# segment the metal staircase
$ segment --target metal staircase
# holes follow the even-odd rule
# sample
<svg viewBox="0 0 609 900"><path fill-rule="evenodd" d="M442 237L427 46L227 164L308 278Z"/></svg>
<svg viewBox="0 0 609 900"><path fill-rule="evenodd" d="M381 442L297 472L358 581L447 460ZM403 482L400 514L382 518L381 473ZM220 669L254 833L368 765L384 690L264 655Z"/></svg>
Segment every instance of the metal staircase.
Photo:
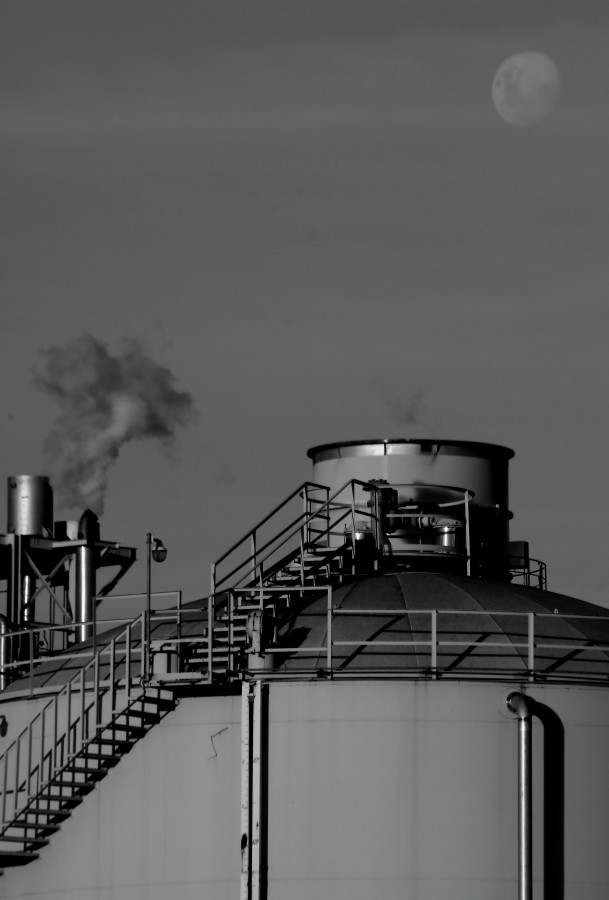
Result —
<svg viewBox="0 0 609 900"><path fill-rule="evenodd" d="M147 732L176 706L172 693L146 682L145 638L145 619L141 617L114 636L101 648L90 652L90 659L42 708L0 758L0 781L2 822L0 828L0 868L24 865L38 858L39 852L93 788ZM75 658L83 659L84 649Z"/></svg>
<svg viewBox="0 0 609 900"><path fill-rule="evenodd" d="M323 592L328 585L337 585L355 571L357 533L364 523L371 536L378 538L378 511L375 507L375 489L371 484L353 479L332 495L326 486L306 482L298 488L213 564L207 626L201 639L187 646L185 661L187 669L203 672L209 682L239 679L245 667L244 654L251 645L256 628L263 628L268 634L274 631L282 616L293 611L297 602L310 602L313 587ZM362 510L361 501L356 504L356 493L364 490L371 495L371 512ZM258 614L259 624L253 622Z"/></svg>

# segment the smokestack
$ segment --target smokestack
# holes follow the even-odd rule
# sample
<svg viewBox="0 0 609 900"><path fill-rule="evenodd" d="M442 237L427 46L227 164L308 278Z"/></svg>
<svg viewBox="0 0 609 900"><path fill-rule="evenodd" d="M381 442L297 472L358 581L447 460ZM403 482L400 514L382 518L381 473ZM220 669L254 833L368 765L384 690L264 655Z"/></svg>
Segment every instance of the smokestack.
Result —
<svg viewBox="0 0 609 900"><path fill-rule="evenodd" d="M47 476L29 475L10 476L7 480L7 533L15 535L17 558L21 560L20 544L22 538L48 536L52 535L53 523L53 493ZM18 587L11 591L13 602L9 614L14 626L26 625L35 619L35 614L33 596L36 590L36 577L28 571L22 571L21 564L12 574Z"/></svg>
<svg viewBox="0 0 609 900"><path fill-rule="evenodd" d="M78 525L79 539L86 539L86 545L78 547L76 555L74 618L76 625L75 633L77 643L93 638L95 631L96 605L96 575L95 542L99 540L99 521L97 517L92 511L87 509L82 515Z"/></svg>

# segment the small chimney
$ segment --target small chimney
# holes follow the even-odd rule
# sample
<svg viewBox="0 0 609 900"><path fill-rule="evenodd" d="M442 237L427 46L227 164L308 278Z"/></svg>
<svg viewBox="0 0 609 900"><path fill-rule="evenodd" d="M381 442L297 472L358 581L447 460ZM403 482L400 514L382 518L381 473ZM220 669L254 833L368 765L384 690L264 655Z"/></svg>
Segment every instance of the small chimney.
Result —
<svg viewBox="0 0 609 900"><path fill-rule="evenodd" d="M96 598L96 584L95 543L100 539L99 518L88 508L82 515L78 524L78 538L86 540L86 545L78 547L76 555L76 574L74 618L76 625L76 643L92 638L95 632Z"/></svg>
<svg viewBox="0 0 609 900"><path fill-rule="evenodd" d="M36 475L21 475L8 477L7 502L7 533L25 536L51 536L53 523L53 494L48 477Z"/></svg>

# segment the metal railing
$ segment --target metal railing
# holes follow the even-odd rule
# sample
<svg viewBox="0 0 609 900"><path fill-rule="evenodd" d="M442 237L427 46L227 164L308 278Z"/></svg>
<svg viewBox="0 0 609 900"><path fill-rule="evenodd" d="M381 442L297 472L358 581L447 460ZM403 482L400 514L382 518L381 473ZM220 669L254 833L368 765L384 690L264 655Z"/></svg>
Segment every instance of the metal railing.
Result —
<svg viewBox="0 0 609 900"><path fill-rule="evenodd" d="M515 568L510 569L512 579L512 583L519 583L528 586L536 587L542 590L547 590L547 567L544 561L532 558L529 558L523 567Z"/></svg>
<svg viewBox="0 0 609 900"><path fill-rule="evenodd" d="M97 733L107 726L119 708L127 708L136 691L135 685L142 682L144 673L145 649L143 638L146 630L143 613L93 653L90 659L47 701L18 736L6 749L0 758L0 784L2 788L2 826L7 826L82 749ZM83 654L83 650L77 654L68 654L65 658L78 657L82 662Z"/></svg>
<svg viewBox="0 0 609 900"><path fill-rule="evenodd" d="M530 612L380 608L345 609L334 606L332 586L304 588L326 599L312 607L303 609L302 615L310 626L312 620L323 620L319 643L290 645L288 632L274 636L265 647L266 652L292 658L282 673L282 666L264 677L299 677L323 670L332 676L355 677L362 674L385 677L390 673L411 677L499 678L503 680L542 679L552 681L590 682L609 685L609 616ZM291 589L267 587L261 588L237 588L230 592L233 615L265 610L273 602L268 595L282 599ZM348 617L368 620L362 629L369 638L346 639L337 634L337 620ZM576 632L578 623L605 624L606 640L589 638ZM364 666L366 654L370 654L368 666ZM357 656L357 667L350 667ZM380 619L379 628L372 624ZM304 658L302 667L297 661Z"/></svg>
<svg viewBox="0 0 609 900"><path fill-rule="evenodd" d="M377 490L373 484L352 479L330 496L328 487L310 482L305 482L251 529L211 565L211 596L215 595L218 591L244 584L262 584L277 570L299 555L303 555L306 549L327 547L331 538L339 536L338 526L350 518L352 527L343 529L351 534L351 540L355 542L356 518L367 520L374 532L378 527L378 518L374 513L362 509L356 504L355 491L358 486L373 494ZM296 497L301 499L304 507L295 515L288 516L285 522L283 518ZM218 569L225 563L230 569L221 575ZM323 499L314 496L321 491ZM264 533L267 526L271 536Z"/></svg>

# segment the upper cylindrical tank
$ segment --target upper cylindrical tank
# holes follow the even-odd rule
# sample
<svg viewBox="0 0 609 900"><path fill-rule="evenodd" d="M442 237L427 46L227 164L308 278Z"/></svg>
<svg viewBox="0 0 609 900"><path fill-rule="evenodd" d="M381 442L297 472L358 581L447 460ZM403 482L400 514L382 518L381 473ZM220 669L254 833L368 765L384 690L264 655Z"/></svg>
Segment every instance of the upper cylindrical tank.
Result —
<svg viewBox="0 0 609 900"><path fill-rule="evenodd" d="M508 462L515 454L507 447L486 443L432 439L383 439L352 441L317 446L308 450L308 455L313 461L313 480L328 485L333 492L351 479L366 481L383 479L393 485L410 485L409 498L416 493L416 485L452 487L472 491L475 496L474 502L479 505L496 507L508 511Z"/></svg>
<svg viewBox="0 0 609 900"><path fill-rule="evenodd" d="M385 439L352 441L321 445L310 449L307 454L313 461L313 482L329 486L331 496L354 479L363 483L375 482L378 513L383 533L384 553L410 558L409 565L444 569L465 564L467 573L504 579L508 577L507 552L510 513L508 505L508 463L514 454L510 448L486 443L432 439ZM375 527L371 519L371 490L360 484L353 487L352 496L357 515L356 529L368 530Z"/></svg>
<svg viewBox="0 0 609 900"><path fill-rule="evenodd" d="M28 536L42 536L46 530L51 535L53 526L53 494L48 477L36 475L9 476L7 487L7 533Z"/></svg>

